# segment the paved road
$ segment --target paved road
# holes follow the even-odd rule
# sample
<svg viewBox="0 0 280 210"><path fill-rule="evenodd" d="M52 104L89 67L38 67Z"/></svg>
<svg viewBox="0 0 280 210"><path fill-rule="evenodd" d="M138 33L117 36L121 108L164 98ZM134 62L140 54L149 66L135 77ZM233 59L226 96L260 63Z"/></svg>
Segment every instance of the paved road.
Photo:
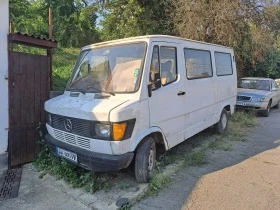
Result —
<svg viewBox="0 0 280 210"><path fill-rule="evenodd" d="M210 163L201 167L190 167L181 171L173 177L173 181L156 196L150 197L133 206L133 210L151 209L149 210L162 209L174 210L181 209L279 209L280 203L280 170L279 166L280 160L280 111L274 109L268 118L260 118L260 125L250 134L245 142L240 141L235 144L232 151L225 151L211 150L207 155Z"/></svg>

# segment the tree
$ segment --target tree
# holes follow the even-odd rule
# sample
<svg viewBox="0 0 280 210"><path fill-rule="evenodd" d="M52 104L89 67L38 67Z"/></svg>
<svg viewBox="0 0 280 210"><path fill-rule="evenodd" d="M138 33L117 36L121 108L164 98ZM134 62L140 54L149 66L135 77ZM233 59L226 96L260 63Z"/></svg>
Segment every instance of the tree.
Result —
<svg viewBox="0 0 280 210"><path fill-rule="evenodd" d="M279 20L275 20L275 17L280 14L278 13L279 5L269 1L245 0L238 0L234 1L228 0L219 0L215 1L203 0L199 0L195 1L191 0L174 0L173 3L175 8L173 13L171 15L175 27L176 33L180 36L187 38L219 44L229 46L235 49L238 64L239 76L257 71L261 64L265 66L272 65L273 60L269 59L275 50L275 32L279 30Z"/></svg>
<svg viewBox="0 0 280 210"><path fill-rule="evenodd" d="M172 25L168 15L165 12L166 8L170 5L170 1L168 0L159 1L155 0L146 0L142 1L138 0L110 0L101 3L101 13L103 17L101 21L102 31L102 39L105 40L135 36L151 34L168 34L172 33Z"/></svg>
<svg viewBox="0 0 280 210"><path fill-rule="evenodd" d="M93 2L85 0L62 0L58 1L54 0L14 0L10 2L10 18L13 23L15 31L21 31L19 32L48 37L48 9L50 5L53 10L53 37L59 41L60 46L75 47L79 47L99 41L99 35L95 27L97 15L96 16L97 6Z"/></svg>

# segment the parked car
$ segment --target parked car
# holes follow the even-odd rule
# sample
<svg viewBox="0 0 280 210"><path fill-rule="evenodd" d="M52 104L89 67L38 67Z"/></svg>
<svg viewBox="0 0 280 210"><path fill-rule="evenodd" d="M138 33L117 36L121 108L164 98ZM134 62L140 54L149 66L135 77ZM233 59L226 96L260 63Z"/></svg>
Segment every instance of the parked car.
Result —
<svg viewBox="0 0 280 210"><path fill-rule="evenodd" d="M279 88L280 84L280 79L278 78L279 79L275 79L275 81Z"/></svg>
<svg viewBox="0 0 280 210"><path fill-rule="evenodd" d="M137 182L147 182L155 166L156 148L161 143L167 150L214 124L218 134L226 131L228 123L228 114L233 114L236 103L237 85L236 66L233 50L227 47L169 36L154 35L148 36L129 38L90 45L83 48L77 61L65 91L63 95L48 100L45 104L45 109L48 115L46 142L51 150L61 157L72 163L93 171L115 171L127 167L134 161L135 175Z"/></svg>
<svg viewBox="0 0 280 210"><path fill-rule="evenodd" d="M237 109L247 109L256 110L262 114L263 116L268 117L270 112L271 107L279 107L280 97L280 89L279 89L277 84L276 83L273 79L266 78L262 78L246 77L247 78L242 78L238 83L237 101L236 106Z"/></svg>

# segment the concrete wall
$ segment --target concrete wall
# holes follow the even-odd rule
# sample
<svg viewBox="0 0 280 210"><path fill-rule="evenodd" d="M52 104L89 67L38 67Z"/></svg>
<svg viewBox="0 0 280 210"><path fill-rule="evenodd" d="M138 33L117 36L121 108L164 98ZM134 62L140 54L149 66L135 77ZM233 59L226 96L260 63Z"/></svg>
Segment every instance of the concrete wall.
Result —
<svg viewBox="0 0 280 210"><path fill-rule="evenodd" d="M7 35L9 32L9 13L8 0L0 0L0 154L4 153L7 149L8 141L8 79L8 54L7 39Z"/></svg>

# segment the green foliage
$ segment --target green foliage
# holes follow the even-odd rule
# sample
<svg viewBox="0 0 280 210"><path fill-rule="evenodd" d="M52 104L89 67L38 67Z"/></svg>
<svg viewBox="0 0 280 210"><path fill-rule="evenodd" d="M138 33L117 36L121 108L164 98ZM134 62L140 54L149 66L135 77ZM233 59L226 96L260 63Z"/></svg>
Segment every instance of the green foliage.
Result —
<svg viewBox="0 0 280 210"><path fill-rule="evenodd" d="M80 49L76 48L58 48L54 50L53 59L53 90L63 91L65 88L69 78L71 74L71 72L75 64L77 58L80 51Z"/></svg>
<svg viewBox="0 0 280 210"><path fill-rule="evenodd" d="M189 155L186 157L186 161L188 165L192 166L196 166L203 165L207 163L208 163L206 156L206 148L204 147L202 147L197 150L193 152Z"/></svg>
<svg viewBox="0 0 280 210"><path fill-rule="evenodd" d="M129 202L125 203L125 204L121 206L120 210L130 210L132 206L133 205Z"/></svg>
<svg viewBox="0 0 280 210"><path fill-rule="evenodd" d="M33 47L28 46L24 45L12 44L12 47L13 51L25 53L31 54L42 55L47 55L47 50L45 49Z"/></svg>
<svg viewBox="0 0 280 210"><path fill-rule="evenodd" d="M58 158L46 148L40 153L34 164L38 169L42 171L40 178L49 173L53 175L59 179L62 179L72 186L75 187L83 187L89 192L93 193L99 190L109 191L110 187L107 180L104 176L93 173L72 164L67 163L65 160Z"/></svg>
<svg viewBox="0 0 280 210"><path fill-rule="evenodd" d="M152 0L148 1L130 0L111 0L104 4L102 8L103 19L101 20L101 24L102 28L101 35L102 40L108 40L129 37L142 35L155 34L172 34L172 25L166 13L167 6L171 4L169 0L159 1Z"/></svg>
<svg viewBox="0 0 280 210"><path fill-rule="evenodd" d="M147 192L146 195L156 195L159 190L169 182L170 178L169 176L164 174L158 173L156 174L152 177L152 178L149 183L149 187Z"/></svg>
<svg viewBox="0 0 280 210"><path fill-rule="evenodd" d="M13 27L14 31L47 37L49 33L48 18L48 9L50 5L53 10L52 14L53 18L53 35L54 39L58 40L60 46L69 47L79 47L99 41L99 35L95 27L97 17L96 13L97 9L96 5L85 0L62 0L58 1L54 0L14 0L10 2L10 19L13 23Z"/></svg>
<svg viewBox="0 0 280 210"><path fill-rule="evenodd" d="M278 1L264 1L261 5L254 0L249 2L240 0L232 1L209 1L199 0L195 1L189 0L144 0L102 0L98 1L86 0L10 0L10 19L13 23L14 31L19 31L25 33L47 37L49 28L48 23L48 9L50 5L53 10L53 38L59 41L59 46L66 47L81 47L96 42L134 36L153 34L166 34L173 35L225 45L234 48L236 56L239 77L246 76L260 76L276 78L280 78L280 68L278 63L280 59L279 39L280 23L280 6ZM60 82L65 86L65 76L60 77L57 73L55 76L55 89L61 89Z"/></svg>
<svg viewBox="0 0 280 210"><path fill-rule="evenodd" d="M242 129L243 128L251 128L257 125L258 121L258 118L257 118L255 113L254 112L242 111L237 111L231 116L230 121L232 125L231 126L233 129L238 130ZM232 131L233 130L230 130L230 134Z"/></svg>
<svg viewBox="0 0 280 210"><path fill-rule="evenodd" d="M230 119L229 129L228 130L225 134L216 136L216 138L208 144L208 147L212 149L218 149L226 151L228 151L232 149L232 143L230 142L237 141L246 141L246 138L244 138L248 131L257 125L258 121L257 117L256 117L255 113L251 112L247 112L239 111L233 114Z"/></svg>

